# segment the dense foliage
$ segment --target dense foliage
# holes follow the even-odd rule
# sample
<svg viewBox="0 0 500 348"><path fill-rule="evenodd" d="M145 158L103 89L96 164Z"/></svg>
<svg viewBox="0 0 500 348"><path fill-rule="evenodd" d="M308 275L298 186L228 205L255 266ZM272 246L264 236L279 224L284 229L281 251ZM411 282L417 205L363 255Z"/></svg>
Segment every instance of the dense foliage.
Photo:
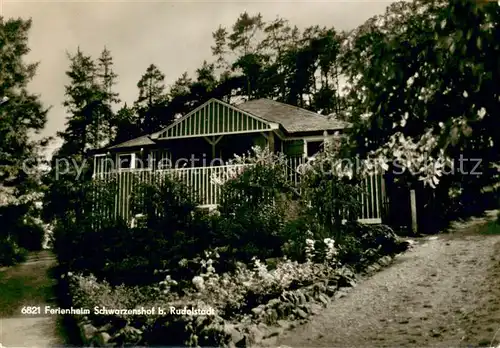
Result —
<svg viewBox="0 0 500 348"><path fill-rule="evenodd" d="M179 281L189 282L200 271L195 262L208 250L216 250L220 257L219 272L233 272L239 263L249 263L256 257L267 260L285 257L301 262L305 261L310 239L327 240L335 237L339 246L354 242L350 236L361 241L359 246L351 250L349 255L357 252L359 257L365 249L375 247L362 241L365 236L352 235L352 227L346 227L341 223L345 216L350 221L355 217L357 197L353 194L359 191L355 183L343 182L343 178L332 172L315 172L312 181L305 180L302 189L302 195L288 183L287 176L286 159L267 150L256 147L249 154L235 157L234 165L250 164L224 177L213 177L214 182L222 186L221 206L216 213L207 213L196 208L198 204L183 183L171 175L163 176L157 183L137 185L131 198L131 208L136 217L136 225L128 226L123 220L114 218L114 201L117 187L112 182L95 180L83 187L74 213L58 219L55 231L55 248L60 262L66 269L94 275L113 284L150 284L162 276L156 270L168 270L169 274ZM340 201L331 201L317 190L318 179L324 185L335 189ZM290 214L290 205L297 205L297 214ZM312 175L314 165L305 170L305 175ZM351 210L351 217L345 214Z"/></svg>
<svg viewBox="0 0 500 348"><path fill-rule="evenodd" d="M27 257L27 253L26 249L20 248L16 242L10 239L5 238L1 237L0 240L0 267L5 266L10 266L20 262L25 261L26 257Z"/></svg>
<svg viewBox="0 0 500 348"><path fill-rule="evenodd" d="M419 178L437 189L436 196L439 201L434 209L443 212L452 205L466 213L484 209L481 200L483 191L498 182L498 135L495 130L498 122L493 110L497 109L499 100L497 58L499 54L498 35L498 22L500 8L496 2L462 1L416 1L391 4L384 15L374 17L355 30L345 42L344 69L351 83L347 115L355 126L352 148L364 157L369 153L384 157L413 175L400 176L399 179L414 181Z"/></svg>
<svg viewBox="0 0 500 348"><path fill-rule="evenodd" d="M40 186L38 165L42 162L41 151L47 140L32 140L32 134L38 134L46 124L47 110L42 105L38 96L28 92L27 86L35 76L38 64L27 62L26 57L30 51L28 44L28 35L31 28L31 20L13 19L6 20L0 16L0 83L0 158L0 249L0 264L11 264L24 258L25 252L24 248L31 250L40 250L42 245L44 231L40 223L35 219L39 217L35 207L35 202L39 198Z"/></svg>
<svg viewBox="0 0 500 348"><path fill-rule="evenodd" d="M246 155L236 157L231 163L241 167L241 173L229 173L227 178L214 178L222 187L221 201L219 210L217 242L222 246L227 244L230 249L226 252L239 260L250 261L256 254L263 258L279 257L282 241L281 231L285 222L284 218L290 191L286 176L286 161L283 156L274 154L267 149L261 149L256 147ZM251 167L242 168L243 164Z"/></svg>
<svg viewBox="0 0 500 348"><path fill-rule="evenodd" d="M38 219L39 212L34 209L33 204L29 203L24 204L13 204L0 207L0 226L2 226L0 233L0 238L9 238L21 247L31 251L41 250L45 239L45 229L39 218Z"/></svg>
<svg viewBox="0 0 500 348"><path fill-rule="evenodd" d="M196 205L181 193L187 191L182 184L167 177L161 186L143 185L137 187L132 202L135 211L144 214L144 221L135 227L131 227L122 219L114 217L114 205L116 186L109 182L101 182L97 181L84 185L76 210L85 212L81 214L69 214L65 217L58 219L54 233L55 240L54 247L61 264L66 269L94 274L101 279L107 279L114 284L139 284L150 283L159 277L154 270L169 268L185 257L193 258L210 242L209 223L205 223L203 215L194 211Z"/></svg>

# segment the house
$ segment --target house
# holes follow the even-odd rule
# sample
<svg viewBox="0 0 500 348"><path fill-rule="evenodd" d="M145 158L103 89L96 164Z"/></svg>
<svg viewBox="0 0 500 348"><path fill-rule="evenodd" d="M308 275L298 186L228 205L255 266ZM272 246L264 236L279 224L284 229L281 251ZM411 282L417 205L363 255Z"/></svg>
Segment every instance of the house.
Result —
<svg viewBox="0 0 500 348"><path fill-rule="evenodd" d="M308 110L267 99L256 99L234 106L216 99L211 99L158 132L142 136L101 150L94 158L94 178L105 178L111 175L117 176L121 189L117 201L117 211L128 216L128 198L134 182L152 180L151 176L166 172L174 173L189 185L203 206L217 206L220 188L210 178L218 173L235 168L227 162L237 154L247 153L253 146L269 147L272 151L284 153L287 157L289 164L289 175L291 180L298 181L297 166L319 151L324 141L337 139L350 124L340 120L323 116ZM382 181L375 178L369 178L370 196L366 200L366 219L380 222L380 202L383 185Z"/></svg>

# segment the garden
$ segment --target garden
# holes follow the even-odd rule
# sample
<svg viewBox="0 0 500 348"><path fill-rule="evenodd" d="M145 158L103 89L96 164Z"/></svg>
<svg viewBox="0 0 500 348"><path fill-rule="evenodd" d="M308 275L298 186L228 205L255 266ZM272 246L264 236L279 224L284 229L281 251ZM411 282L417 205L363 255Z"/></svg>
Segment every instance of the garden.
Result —
<svg viewBox="0 0 500 348"><path fill-rule="evenodd" d="M66 307L88 309L86 315L76 315L84 343L98 345L249 346L305 320L356 283L357 274L389 264L392 256L405 250L407 246L389 227L381 225L363 225L355 221L359 207L357 178L348 176L329 165L332 155L325 149L315 161L303 168L301 187L291 187L285 175L286 160L282 156L257 147L246 155L235 158L234 162L249 164L244 171L217 180L222 186L223 198L217 211L208 212L197 209L197 202L190 199L185 186L170 176L160 185L143 184L137 187L131 201L132 211L140 218L135 227L130 227L123 221L106 217L103 208L114 203L113 185L95 181L81 196L81 214L68 213L64 219L59 219L54 230L54 248L60 264L60 286ZM124 310L156 309L147 315L131 315ZM94 209L96 202L96 188L99 192L99 209ZM104 313L103 308L117 313ZM176 313L169 311L174 306Z"/></svg>

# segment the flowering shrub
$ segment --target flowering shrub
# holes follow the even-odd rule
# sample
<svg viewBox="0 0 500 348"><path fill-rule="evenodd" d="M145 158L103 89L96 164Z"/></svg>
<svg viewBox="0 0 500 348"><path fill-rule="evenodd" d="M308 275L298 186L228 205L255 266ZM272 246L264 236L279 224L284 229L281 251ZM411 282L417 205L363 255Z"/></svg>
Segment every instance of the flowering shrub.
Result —
<svg viewBox="0 0 500 348"><path fill-rule="evenodd" d="M230 181L237 180L239 176L243 174L249 167L256 166L273 169L277 167L282 169L286 164L286 158L283 154L279 153L278 154L271 151L266 147L262 148L258 146L254 146L246 154L240 155L235 154L233 158L228 161L228 165L234 166L224 173L214 174L212 177L212 181L217 184L222 186ZM272 171L271 175L275 176L277 183L284 186L286 183L285 170L281 171ZM269 187L269 183L264 180L264 178L259 178L253 175L252 179L261 183L265 183Z"/></svg>
<svg viewBox="0 0 500 348"><path fill-rule="evenodd" d="M221 255L216 252L205 252L205 258L199 261L201 272L192 279L191 285L183 289L183 296L172 289L179 284L169 274L165 275L165 279L153 286L111 286L107 281L99 281L94 275L84 276L80 274L74 275L68 272L67 276L71 279L75 304L84 308L92 308L96 306L105 306L109 308L135 308L139 306L159 305L160 304L171 305L176 302L191 303L203 303L219 310L221 315L231 316L235 314L249 311L253 305L260 304L264 298L272 298L278 296L292 285L307 285L319 279L323 279L334 273L338 264L336 260L337 251L333 240L327 239L321 242L310 240L312 244L323 244L317 249L325 251L316 251L311 249L307 251L309 262L299 263L285 258L278 262L275 269L269 270L266 264L254 257L249 267L239 263L234 272L217 273L215 268Z"/></svg>
<svg viewBox="0 0 500 348"><path fill-rule="evenodd" d="M276 257L281 255L281 248L283 241L280 235L284 225L286 206L286 195L289 191L289 186L286 176L286 162L285 157L271 152L266 148L254 147L251 152L242 156L236 156L230 163L240 166L235 172L228 176L214 178L215 182L222 184L221 201L219 208L220 214L217 218L216 238L218 246L227 246L225 253L226 257L249 262L253 256L257 255L262 258Z"/></svg>
<svg viewBox="0 0 500 348"><path fill-rule="evenodd" d="M276 268L269 270L267 265L255 256L249 266L239 263L234 272L217 273L215 268L220 258L219 252L205 252L205 259L200 260L201 272L192 279L192 291L184 298L203 299L205 303L224 312L228 315L251 309L248 305L259 301L254 298L272 298L280 295L282 291L287 290L293 283L297 285L306 285L318 279L324 278L333 273L338 265L336 257L338 253L335 242L328 238L322 241L309 240L309 244L317 244L318 250L311 249L307 250L308 262L300 263L284 258L276 264ZM173 281L167 276L168 282Z"/></svg>
<svg viewBox="0 0 500 348"><path fill-rule="evenodd" d="M18 246L31 251L41 250L43 243L45 234L45 230L41 220L37 217L41 214L34 203L29 201L25 202L17 201L16 203L0 206L0 226L2 226L0 233L0 238L4 237L4 238L8 237L15 241Z"/></svg>
<svg viewBox="0 0 500 348"><path fill-rule="evenodd" d="M333 283L336 287L351 286L354 275L350 266L342 266L339 261L345 253L344 246L338 245L332 238L314 239L314 235L311 231L306 237L304 250L306 261L301 263L285 258L278 259L274 268L270 269L266 263L254 256L249 264L237 263L235 270L230 272L220 272L221 255L217 249L205 252L204 257L193 260L182 259L178 264L179 268L193 267L200 271L187 282L175 279L168 270L155 272L164 275L164 280L149 286L113 286L105 281L100 281L92 275L85 276L68 273L61 277L69 279L72 300L71 306L83 308L106 307L112 309L127 309L159 307L166 309L166 315L157 314L144 316L136 316L123 314L103 315L90 314L92 323L98 327L107 327L107 332L113 336L113 342L119 345L128 343L122 332L134 332L139 335L131 338L134 344L149 345L178 345L197 346L201 345L218 346L225 345L235 332L230 329L235 322L248 323L248 318L252 317L272 323L276 315L286 316L293 315L304 303L302 299L297 300L294 290L303 287L308 288L297 292L307 296L305 302L313 300L325 301L324 296L330 296L336 290L329 287ZM384 239L390 240L394 235L387 230L373 231L367 230L359 232L361 242L358 246L372 248L362 251L372 258L383 256L380 252L385 250L384 246L373 249L380 242L387 244ZM178 315L172 316L167 313L171 306L178 308L194 308L204 310L215 310L215 315L202 316ZM271 303L279 304L279 309L270 309ZM268 306L263 317L258 310ZM236 333L236 342L242 338Z"/></svg>
<svg viewBox="0 0 500 348"><path fill-rule="evenodd" d="M353 178L353 170L352 166L339 163L339 153L334 149L326 148L316 156L314 161L309 163L302 168L302 188L305 214L310 215L319 222L326 231L326 236L334 234L337 239L340 234L342 219L353 220L357 220L360 214L361 204L359 199L362 192L357 183Z"/></svg>

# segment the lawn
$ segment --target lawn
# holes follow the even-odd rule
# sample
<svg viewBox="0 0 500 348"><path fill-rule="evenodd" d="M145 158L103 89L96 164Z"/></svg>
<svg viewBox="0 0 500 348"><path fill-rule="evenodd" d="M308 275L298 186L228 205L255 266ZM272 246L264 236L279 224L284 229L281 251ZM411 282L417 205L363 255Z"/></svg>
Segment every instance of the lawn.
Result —
<svg viewBox="0 0 500 348"><path fill-rule="evenodd" d="M46 303L53 297L53 293L55 281L51 276L52 267L54 266L54 259L50 253L46 251L30 254L27 262L11 267L6 268L0 271L0 317L5 318L22 314L20 309L24 306L32 306Z"/></svg>

